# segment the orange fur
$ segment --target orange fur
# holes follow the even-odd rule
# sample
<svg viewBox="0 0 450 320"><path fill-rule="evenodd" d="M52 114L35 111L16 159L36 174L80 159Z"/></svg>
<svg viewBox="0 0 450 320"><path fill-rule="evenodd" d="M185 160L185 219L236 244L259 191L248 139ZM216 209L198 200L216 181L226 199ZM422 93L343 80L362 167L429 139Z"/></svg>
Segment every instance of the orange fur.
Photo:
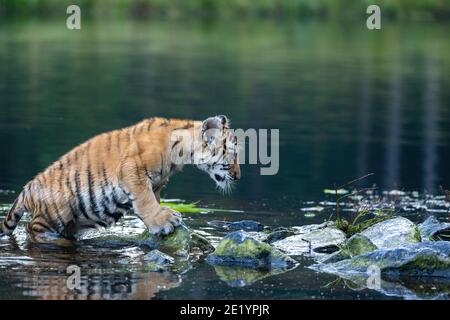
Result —
<svg viewBox="0 0 450 320"><path fill-rule="evenodd" d="M169 178L181 165L172 163L171 158L175 143L179 143L188 151L191 141L172 141L172 132L177 131L184 132L192 139L202 139L195 132L201 132L202 122L190 120L151 118L126 128L98 135L71 150L26 184L2 226L3 234L11 234L24 212L32 214L27 229L35 241L45 241L49 234L71 239L80 230L87 227L103 226L108 227L119 219L131 207L152 233L170 233L181 221L180 213L159 205L159 191ZM230 174L238 179L240 174L237 159L230 167Z"/></svg>

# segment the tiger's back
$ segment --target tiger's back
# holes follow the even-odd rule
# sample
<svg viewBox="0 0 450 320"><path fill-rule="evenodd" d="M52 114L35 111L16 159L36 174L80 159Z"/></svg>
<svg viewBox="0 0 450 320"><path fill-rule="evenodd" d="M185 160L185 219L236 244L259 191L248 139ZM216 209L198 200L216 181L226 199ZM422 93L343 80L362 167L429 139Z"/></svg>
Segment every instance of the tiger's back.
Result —
<svg viewBox="0 0 450 320"><path fill-rule="evenodd" d="M31 234L46 232L56 232L70 238L79 228L100 226L106 227L117 221L127 210L131 208L129 196L120 186L117 171L121 157L133 139L139 134L150 131L153 125L157 126L165 120L157 118L152 118L143 121L133 126L101 134L94 137L65 154L24 186L23 190L18 198L22 213L28 211L31 215L31 221L27 227ZM10 220L5 220L6 231L13 230L21 215L16 214L12 216Z"/></svg>
<svg viewBox="0 0 450 320"><path fill-rule="evenodd" d="M28 231L36 241L46 241L37 237L62 237L72 239L79 230L89 227L108 227L117 221L132 207L148 227L156 226L153 231L163 230L167 233L182 220L179 214L167 208L159 208L159 191L173 172L177 170L177 166L170 159L170 153L180 141L171 142L171 133L175 130L190 130L203 124L199 121L157 118L149 118L129 127L101 134L94 137L65 154L25 185L2 225L2 234L11 234L22 216L27 211L32 217L27 226Z"/></svg>

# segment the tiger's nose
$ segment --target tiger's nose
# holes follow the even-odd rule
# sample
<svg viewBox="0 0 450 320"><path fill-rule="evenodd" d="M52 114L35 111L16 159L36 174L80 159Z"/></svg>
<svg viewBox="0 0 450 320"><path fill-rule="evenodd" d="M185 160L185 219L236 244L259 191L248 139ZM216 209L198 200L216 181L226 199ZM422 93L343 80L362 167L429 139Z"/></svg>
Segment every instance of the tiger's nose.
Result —
<svg viewBox="0 0 450 320"><path fill-rule="evenodd" d="M233 178L233 180L239 180L241 176L240 172L234 172L232 176Z"/></svg>

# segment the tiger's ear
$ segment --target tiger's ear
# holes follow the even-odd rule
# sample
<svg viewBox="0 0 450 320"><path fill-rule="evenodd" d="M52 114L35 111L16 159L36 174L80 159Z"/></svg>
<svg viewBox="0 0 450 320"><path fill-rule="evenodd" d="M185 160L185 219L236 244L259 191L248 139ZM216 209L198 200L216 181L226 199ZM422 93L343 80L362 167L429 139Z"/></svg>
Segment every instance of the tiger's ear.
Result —
<svg viewBox="0 0 450 320"><path fill-rule="evenodd" d="M216 140L221 134L224 128L227 128L228 124L228 120L225 116L221 115L218 116L212 117L210 117L203 121L202 126L202 135L203 139L206 144L211 144L215 142Z"/></svg>

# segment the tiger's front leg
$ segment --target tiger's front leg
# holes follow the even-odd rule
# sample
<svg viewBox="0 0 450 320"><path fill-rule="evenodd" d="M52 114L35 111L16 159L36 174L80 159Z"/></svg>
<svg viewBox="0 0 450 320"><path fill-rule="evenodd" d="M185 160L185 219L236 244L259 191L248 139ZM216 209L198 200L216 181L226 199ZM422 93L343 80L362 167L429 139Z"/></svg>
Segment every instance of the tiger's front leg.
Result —
<svg viewBox="0 0 450 320"><path fill-rule="evenodd" d="M138 171L135 164L129 166L126 164L122 166L122 183L129 191L135 213L138 215L152 234L168 234L172 232L176 226L180 225L182 218L180 213L167 207L161 207L159 204L159 194L155 196L150 183L143 174Z"/></svg>

